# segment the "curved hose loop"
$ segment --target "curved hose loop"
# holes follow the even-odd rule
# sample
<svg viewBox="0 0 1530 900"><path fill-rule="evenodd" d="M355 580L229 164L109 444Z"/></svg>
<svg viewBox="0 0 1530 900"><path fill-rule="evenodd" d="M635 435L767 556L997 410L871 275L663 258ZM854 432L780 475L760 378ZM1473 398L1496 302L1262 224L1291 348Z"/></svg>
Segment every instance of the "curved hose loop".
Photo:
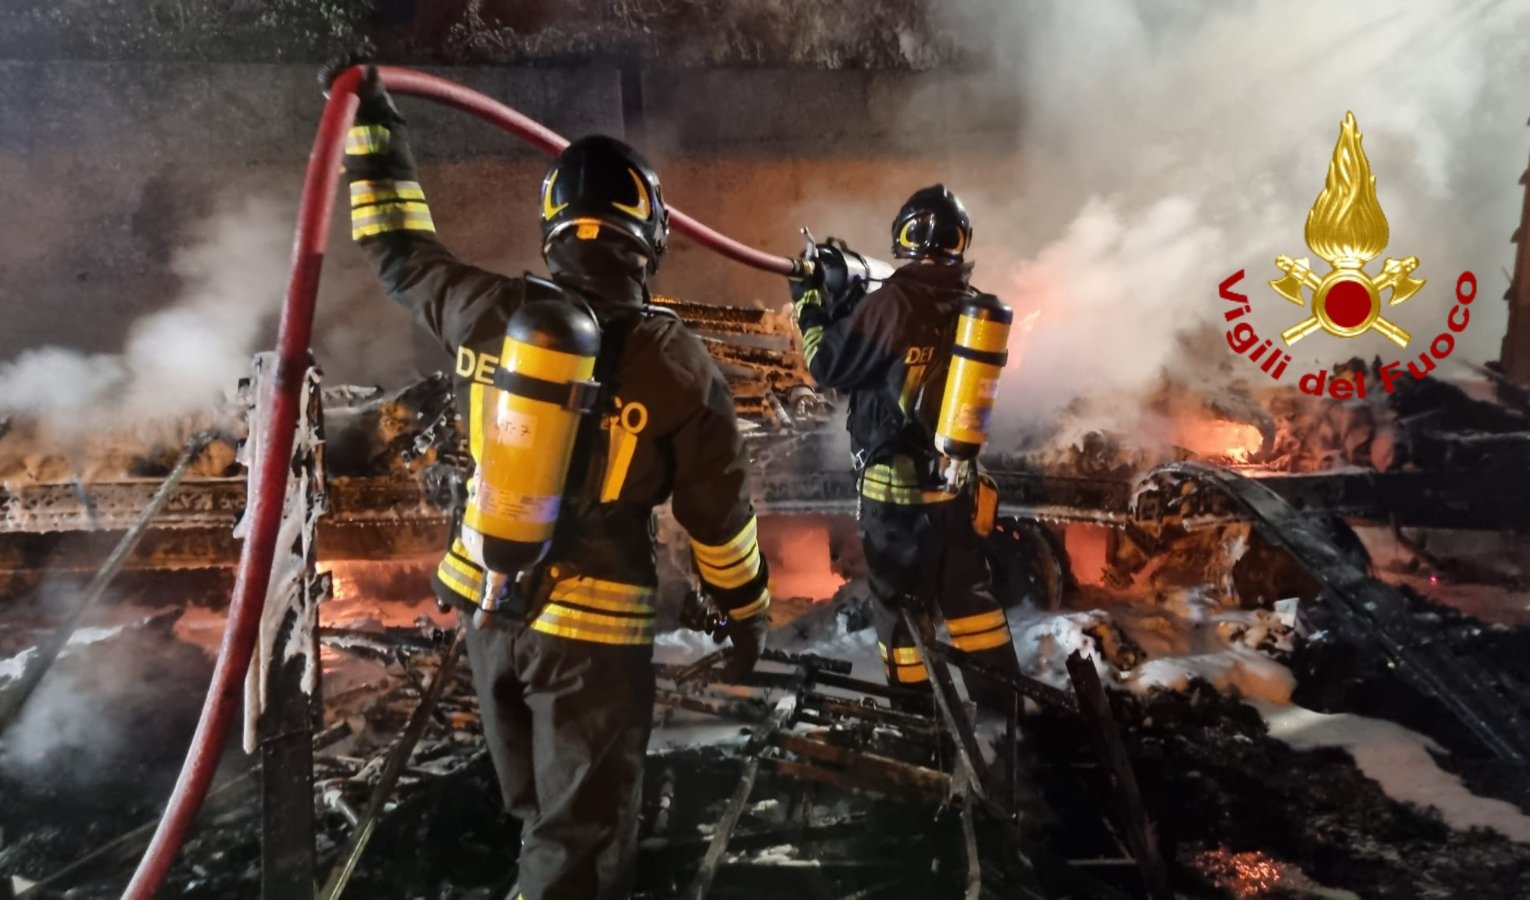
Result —
<svg viewBox="0 0 1530 900"><path fill-rule="evenodd" d="M341 167L345 133L353 121L362 69L354 66L340 73L332 84L309 159L297 221L289 279L279 327L274 397L259 432L255 480L247 511L251 524L241 555L227 624L201 715L178 780L152 840L124 894L124 900L149 900L159 891L204 800L218 764L232 719L243 702L242 684L252 656L271 573L297 419L300 390L308 365L316 295ZM556 155L569 141L537 122L487 96L445 79L404 68L381 66L378 72L389 91L432 100L468 113L513 134L547 154ZM671 227L724 257L773 273L790 275L798 268L794 260L756 251L672 209Z"/></svg>
<svg viewBox="0 0 1530 900"><path fill-rule="evenodd" d="M379 77L390 92L433 100L467 113L513 134L550 156L556 155L568 144L568 140L528 117L476 91L439 77L404 68L378 66ZM726 236L676 209L670 208L671 228L713 251L744 265L781 275L792 275L798 267L795 260L758 251Z"/></svg>

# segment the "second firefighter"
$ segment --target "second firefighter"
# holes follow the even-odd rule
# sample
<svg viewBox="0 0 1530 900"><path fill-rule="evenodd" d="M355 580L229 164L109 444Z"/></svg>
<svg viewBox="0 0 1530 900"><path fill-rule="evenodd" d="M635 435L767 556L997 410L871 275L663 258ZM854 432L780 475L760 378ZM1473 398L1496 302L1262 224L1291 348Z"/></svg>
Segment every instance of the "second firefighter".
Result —
<svg viewBox="0 0 1530 900"><path fill-rule="evenodd" d="M873 596L873 617L888 683L928 691L928 672L900 615L905 604L941 612L954 647L977 655L1003 672L1019 671L1006 618L993 593L991 573L980 534L989 524L995 498L970 466L963 481L954 484L935 438L958 319L977 294L969 285L972 266L965 258L973 228L960 199L938 184L912 194L892 224L893 253L907 262L855 303L834 295L821 279L795 282L793 292L806 363L819 387L846 391L850 398L848 421L860 494L860 529ZM981 709L999 716L1008 712L1014 696L1007 687L968 675L967 692Z"/></svg>

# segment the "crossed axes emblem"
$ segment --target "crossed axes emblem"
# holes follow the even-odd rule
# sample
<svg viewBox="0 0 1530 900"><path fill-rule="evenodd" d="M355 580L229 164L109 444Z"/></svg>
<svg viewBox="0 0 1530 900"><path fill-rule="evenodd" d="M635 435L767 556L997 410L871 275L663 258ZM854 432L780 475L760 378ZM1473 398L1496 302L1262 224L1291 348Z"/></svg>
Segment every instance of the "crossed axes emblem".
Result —
<svg viewBox="0 0 1530 900"><path fill-rule="evenodd" d="M1301 288L1306 287L1313 292L1312 315L1282 332L1281 336L1288 346L1321 328L1339 337L1353 337L1372 328L1401 347L1406 347L1411 339L1410 333L1381 315L1381 293L1389 288L1393 291L1387 305L1394 306L1411 298L1426 282L1410 276L1420 263L1417 257L1385 260L1381 274L1373 279L1358 266L1336 267L1324 278L1311 271L1308 258L1296 259L1284 255L1277 257L1275 265L1286 275L1269 283L1277 293L1298 306L1307 306ZM1367 294L1368 309L1357 323L1351 310L1358 306L1358 289ZM1334 302L1335 310L1329 310L1330 297Z"/></svg>

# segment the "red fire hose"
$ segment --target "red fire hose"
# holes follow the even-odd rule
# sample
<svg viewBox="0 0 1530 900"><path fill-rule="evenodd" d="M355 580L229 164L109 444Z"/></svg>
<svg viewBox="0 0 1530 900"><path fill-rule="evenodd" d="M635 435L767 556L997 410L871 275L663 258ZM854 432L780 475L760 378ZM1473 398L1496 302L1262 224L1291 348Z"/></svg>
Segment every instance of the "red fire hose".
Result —
<svg viewBox="0 0 1530 900"><path fill-rule="evenodd" d="M298 393L307 369L316 295L340 170L344 138L357 108L356 91L363 70L354 67L341 73L333 83L310 156L298 216L287 292L279 327L274 398L261 428L254 483L247 514L252 525L243 547L225 632L199 722L174 790L154 836L125 893L124 900L150 900L160 889L202 804L214 774L232 720L243 699L242 682L251 659L269 583L297 418ZM550 156L559 153L569 142L546 127L480 93L450 81L408 69L383 66L378 72L390 92L426 98L466 112L517 136ZM672 229L729 259L776 274L791 275L796 261L750 249L672 208Z"/></svg>

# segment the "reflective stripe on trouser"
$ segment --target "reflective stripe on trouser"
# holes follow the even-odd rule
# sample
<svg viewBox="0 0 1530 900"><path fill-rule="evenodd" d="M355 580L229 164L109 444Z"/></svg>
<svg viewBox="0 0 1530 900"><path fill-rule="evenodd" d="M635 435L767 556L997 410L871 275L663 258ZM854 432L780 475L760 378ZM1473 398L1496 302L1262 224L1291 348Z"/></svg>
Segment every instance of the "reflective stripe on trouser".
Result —
<svg viewBox="0 0 1530 900"><path fill-rule="evenodd" d="M997 608L987 612L946 619L952 645L961 650L971 653L991 649L1009 644L1011 639L1006 619L1002 610Z"/></svg>
<svg viewBox="0 0 1530 900"><path fill-rule="evenodd" d="M879 642L878 645L886 676L889 684L907 684L924 683L929 680L928 672L914 645L896 646L890 649L886 644Z"/></svg>
<svg viewBox="0 0 1530 900"><path fill-rule="evenodd" d="M979 539L971 527L971 498L963 497L947 502L918 506L868 501L863 502L860 526L868 571L868 579L875 601L871 607L879 641L890 648L904 648L914 644L898 612L900 598L908 596L937 611L946 624L952 645L976 655L1001 670L1013 673L1020 671L1002 609L993 594L991 573ZM981 677L965 677L968 695L981 706L1004 714L1011 708L1013 695L1007 687ZM889 673L889 683L896 683L893 676L904 673L900 666Z"/></svg>
<svg viewBox="0 0 1530 900"><path fill-rule="evenodd" d="M631 891L641 808L641 782L653 706L654 682L651 647L614 645L561 639L532 630L525 622L482 631L468 626L466 612L462 618L485 737L507 810L522 822L519 881L524 898L536 900L625 900Z"/></svg>

